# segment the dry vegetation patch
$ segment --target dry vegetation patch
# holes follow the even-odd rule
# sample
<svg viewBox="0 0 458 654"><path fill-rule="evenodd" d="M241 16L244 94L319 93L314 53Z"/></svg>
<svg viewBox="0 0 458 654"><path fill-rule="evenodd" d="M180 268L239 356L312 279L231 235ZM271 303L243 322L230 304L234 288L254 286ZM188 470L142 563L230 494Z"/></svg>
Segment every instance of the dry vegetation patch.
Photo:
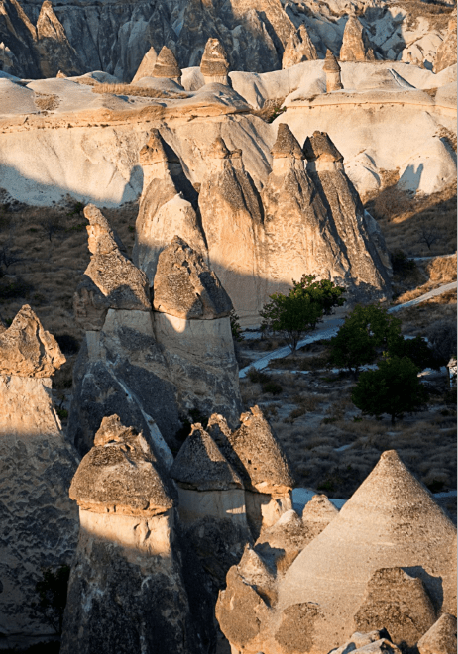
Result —
<svg viewBox="0 0 458 654"><path fill-rule="evenodd" d="M130 84L114 83L116 84L100 83L92 86L93 93L120 95L135 96L155 98L182 99L188 97L188 94L174 91L164 91L148 87L142 87Z"/></svg>
<svg viewBox="0 0 458 654"><path fill-rule="evenodd" d="M42 111L52 111L56 109L59 105L59 100L58 96L54 94L50 94L36 93L35 102L36 106Z"/></svg>

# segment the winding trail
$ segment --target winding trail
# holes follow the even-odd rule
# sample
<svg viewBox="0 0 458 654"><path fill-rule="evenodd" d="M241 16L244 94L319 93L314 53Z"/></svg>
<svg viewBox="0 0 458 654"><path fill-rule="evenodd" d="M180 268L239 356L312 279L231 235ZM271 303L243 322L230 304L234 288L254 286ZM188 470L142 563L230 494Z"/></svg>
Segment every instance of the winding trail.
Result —
<svg viewBox="0 0 458 654"><path fill-rule="evenodd" d="M344 318L333 318L328 319L311 334L307 336L298 343L297 348L300 348L308 344L321 340L327 340L335 336L339 328L344 323ZM390 313L419 304L443 293L457 288L457 280L456 281L443 285L405 303L393 306L388 309ZM250 368L261 370L266 368L272 360L284 358L290 353L290 348L286 346L269 353L239 371L239 378L245 378Z"/></svg>

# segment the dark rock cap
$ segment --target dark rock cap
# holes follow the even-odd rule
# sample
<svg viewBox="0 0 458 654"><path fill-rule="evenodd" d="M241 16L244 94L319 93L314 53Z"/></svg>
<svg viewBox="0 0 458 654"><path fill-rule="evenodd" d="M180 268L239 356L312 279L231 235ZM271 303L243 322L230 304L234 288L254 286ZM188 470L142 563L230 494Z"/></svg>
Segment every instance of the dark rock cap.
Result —
<svg viewBox="0 0 458 654"><path fill-rule="evenodd" d="M123 426L117 414L104 418L94 440L94 446L83 458L72 480L69 493L70 498L76 500L81 507L98 512L114 510L118 513L134 515L153 515L165 512L171 508L173 503L167 484L161 477L158 471L158 463L146 439L132 427L128 428Z"/></svg>
<svg viewBox="0 0 458 654"><path fill-rule="evenodd" d="M172 479L188 488L200 491L242 489L243 485L239 477L222 454L209 434L202 427L200 423L193 424L191 433L187 438L174 461L170 472Z"/></svg>
<svg viewBox="0 0 458 654"><path fill-rule="evenodd" d="M340 72L341 68L335 55L329 50L327 50L323 66L323 70L327 72Z"/></svg>
<svg viewBox="0 0 458 654"><path fill-rule="evenodd" d="M4 330L0 329L0 375L12 375L22 377L49 378L66 360L52 334L44 329L38 317L29 305L24 305L17 314L9 328Z"/></svg>
<svg viewBox="0 0 458 654"><path fill-rule="evenodd" d="M171 163L180 163L179 158L168 144L163 139L158 129L153 128L150 133L150 137L147 144L140 150L140 164L144 165L147 164L152 164L164 162Z"/></svg>
<svg viewBox="0 0 458 654"><path fill-rule="evenodd" d="M210 38L207 42L202 57L200 68L202 75L207 76L223 76L227 75L230 68L226 53L219 40Z"/></svg>
<svg viewBox="0 0 458 654"><path fill-rule="evenodd" d="M164 46L158 56L153 71L153 77L162 78L177 78L181 76L182 72L172 51L168 47Z"/></svg>
<svg viewBox="0 0 458 654"><path fill-rule="evenodd" d="M279 127L276 141L271 151L272 156L275 158L294 158L300 160L304 160L304 155L296 139L292 133L289 127L286 123L281 123Z"/></svg>
<svg viewBox="0 0 458 654"><path fill-rule="evenodd" d="M304 143L303 150L307 162L314 162L321 158L322 161L337 162L343 162L343 157L337 149L327 133L323 132L315 131L311 137L307 137Z"/></svg>
<svg viewBox="0 0 458 654"><path fill-rule="evenodd" d="M159 257L157 271L154 280L154 309L183 319L213 319L228 316L232 308L232 302L215 274L205 263L202 257L176 235L172 240L171 245L162 252Z"/></svg>
<svg viewBox="0 0 458 654"><path fill-rule="evenodd" d="M224 141L221 137L217 137L211 148L209 152L209 157L217 159L226 159L230 158L230 151L226 146Z"/></svg>

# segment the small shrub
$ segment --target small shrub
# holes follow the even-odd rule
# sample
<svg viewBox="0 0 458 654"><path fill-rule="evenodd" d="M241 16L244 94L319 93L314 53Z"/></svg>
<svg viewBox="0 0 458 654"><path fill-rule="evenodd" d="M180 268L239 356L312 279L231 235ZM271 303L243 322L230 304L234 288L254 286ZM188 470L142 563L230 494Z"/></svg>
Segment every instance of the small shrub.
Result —
<svg viewBox="0 0 458 654"><path fill-rule="evenodd" d="M248 371L247 375L250 381L255 384L259 383L260 384L264 384L270 382L270 376L260 371L253 367L251 367Z"/></svg>
<svg viewBox="0 0 458 654"><path fill-rule="evenodd" d="M402 276L410 273L415 270L416 266L415 262L411 259L409 259L403 250L397 248L391 255L391 261L394 274Z"/></svg>
<svg viewBox="0 0 458 654"><path fill-rule="evenodd" d="M56 408L56 412L58 416L60 419L64 419L68 418L68 410L67 410L63 408Z"/></svg>
<svg viewBox="0 0 458 654"><path fill-rule="evenodd" d="M279 394L283 391L283 387L279 384L275 382L271 381L268 382L262 385L262 389L263 393L271 393L275 395Z"/></svg>
<svg viewBox="0 0 458 654"><path fill-rule="evenodd" d="M84 204L83 203L78 201L74 203L72 208L67 214L68 216L72 216L81 214L82 213L84 208ZM85 224L82 225L85 226ZM75 227L71 228L74 229L74 228Z"/></svg>
<svg viewBox="0 0 458 654"><path fill-rule="evenodd" d="M234 341L239 342L243 340L242 330L239 321L239 317L233 308L230 313L230 321L232 336Z"/></svg>
<svg viewBox="0 0 458 654"><path fill-rule="evenodd" d="M52 627L56 634L60 634L62 630L62 622L67 596L67 588L70 572L70 567L66 565L62 565L55 570L48 568L43 569L42 574L42 578L36 585L36 591L40 600L32 606L33 609L36 614L40 614Z"/></svg>
<svg viewBox="0 0 458 654"><path fill-rule="evenodd" d="M20 298L26 298L31 290L33 289L32 285L21 278L10 278L4 277L0 279L0 300Z"/></svg>

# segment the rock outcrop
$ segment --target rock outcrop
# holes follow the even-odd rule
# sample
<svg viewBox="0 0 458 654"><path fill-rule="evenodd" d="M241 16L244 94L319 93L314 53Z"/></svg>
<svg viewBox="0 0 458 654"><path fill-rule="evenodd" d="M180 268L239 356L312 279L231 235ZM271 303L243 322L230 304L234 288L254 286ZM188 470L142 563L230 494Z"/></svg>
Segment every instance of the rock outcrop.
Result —
<svg viewBox="0 0 458 654"><path fill-rule="evenodd" d="M156 51L153 46L146 53L143 58L132 80L132 83L136 83L141 79L145 77L153 77L154 70L156 62L158 56Z"/></svg>
<svg viewBox="0 0 458 654"><path fill-rule="evenodd" d="M206 257L206 244L196 212L197 204L197 194L184 174L178 157L162 138L159 130L153 128L148 144L144 146L140 152L140 161L144 175L144 183L136 225L136 239L133 252L133 259L136 265L146 273L152 286L155 277L159 255L168 246L175 235L179 236L192 248Z"/></svg>
<svg viewBox="0 0 458 654"><path fill-rule="evenodd" d="M325 71L326 77L326 92L329 93L333 91L344 89L341 81L341 68L338 62L336 57L332 54L330 50L327 50L323 67L323 71Z"/></svg>
<svg viewBox="0 0 458 654"><path fill-rule="evenodd" d="M228 428L227 422L221 415L215 414L211 416L208 425L208 431L231 466L239 475L245 487L246 508L248 521L254 537L258 537L262 529L273 525L283 513L291 509L291 491L294 483L287 458L271 427L258 406L253 406L250 411L241 415L240 419L241 425L234 431Z"/></svg>
<svg viewBox="0 0 458 654"><path fill-rule="evenodd" d="M448 25L448 29L445 37L441 44L438 47L434 61L434 71L436 74L457 62L457 9L455 8Z"/></svg>
<svg viewBox="0 0 458 654"><path fill-rule="evenodd" d="M181 72L174 54L168 47L164 46L157 57L152 74L153 77L170 79L178 84L181 84Z"/></svg>
<svg viewBox="0 0 458 654"><path fill-rule="evenodd" d="M36 48L40 58L40 64L42 73L44 77L54 77L59 70L65 74L65 76L78 75L85 72L84 67L75 49L69 44L63 27L55 15L51 0L44 0L36 26L37 36Z"/></svg>
<svg viewBox="0 0 458 654"><path fill-rule="evenodd" d="M160 473L161 465L143 435L132 428L123 427L116 415L104 419L94 439L94 446L82 460L70 486L70 497L79 504L80 532L75 561L71 571L60 652L64 654L111 654L115 651L141 651L147 654L204 653L204 648L198 624L194 623L176 549L174 527L173 492L167 480Z"/></svg>
<svg viewBox="0 0 458 654"><path fill-rule="evenodd" d="M291 33L287 46L283 55L282 64L282 68L285 69L304 61L317 59L318 58L316 50L310 38L306 28L302 23L296 33Z"/></svg>
<svg viewBox="0 0 458 654"><path fill-rule="evenodd" d="M356 632L351 636L349 640L340 647L332 650L329 654L347 654L351 652L355 654L359 653L374 654L401 654L401 650L391 642L391 637L385 628L381 630L377 630L367 633Z"/></svg>
<svg viewBox="0 0 458 654"><path fill-rule="evenodd" d="M204 78L205 84L214 83L228 84L228 73L230 68L226 53L219 40L217 39L209 39L206 44L200 65L200 71Z"/></svg>
<svg viewBox="0 0 458 654"><path fill-rule="evenodd" d="M340 61L368 61L375 60L375 56L367 35L366 31L356 15L350 14L348 17L343 36L343 41L339 57Z"/></svg>
<svg viewBox="0 0 458 654"><path fill-rule="evenodd" d="M417 644L418 654L447 654L456 651L457 643L457 617L448 613L443 613L439 618L420 639Z"/></svg>
<svg viewBox="0 0 458 654"><path fill-rule="evenodd" d="M232 303L216 274L207 266L202 257L178 237L174 237L170 246L160 254L154 282L154 325L158 343L163 347L170 371L170 378L176 389L179 405L190 410L197 410L202 416L209 416L213 411L222 412L232 426L237 424L241 409L241 402L238 377L238 367L235 355L229 316L232 307Z"/></svg>
<svg viewBox="0 0 458 654"><path fill-rule="evenodd" d="M54 573L60 566L68 566L72 558L77 538L77 513L67 497L69 485L77 465L77 457L65 441L53 404L51 376L65 361L53 336L44 329L39 319L30 307L25 305L19 312L10 327L0 333L0 580L0 629L3 645L12 649L33 644L38 639L52 638L54 634L52 625L35 607L40 600L35 585L43 579L43 571L49 567Z"/></svg>
<svg viewBox="0 0 458 654"><path fill-rule="evenodd" d="M327 654L332 647L338 648L343 639L342 634L352 634L356 628L366 631L387 627L391 636L379 634L362 645L361 652L398 651L391 644L413 643L432 626L438 614L450 605L454 580L450 558L453 545L456 541L456 529L424 488L410 475L395 451L384 452L376 468L341 510L317 536L313 538L295 559L283 576L277 577L276 588L277 599L272 603L252 583L242 589L240 574L233 567L227 575L227 590L220 593L216 613L222 629L234 647L242 651L262 651L266 654L289 654L293 651L312 651L318 654ZM358 651L359 644L354 643L350 650Z"/></svg>

